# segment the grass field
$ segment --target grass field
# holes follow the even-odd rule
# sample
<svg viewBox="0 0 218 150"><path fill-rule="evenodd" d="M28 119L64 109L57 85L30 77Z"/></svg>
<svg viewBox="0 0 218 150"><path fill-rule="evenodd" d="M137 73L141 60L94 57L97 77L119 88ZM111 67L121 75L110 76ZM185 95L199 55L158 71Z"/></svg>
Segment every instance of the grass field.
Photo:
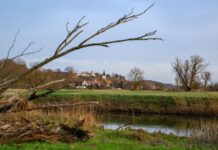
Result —
<svg viewBox="0 0 218 150"><path fill-rule="evenodd" d="M177 92L159 91L139 91L121 90L90 90L84 89L80 90L76 89L70 90L66 89L62 89L54 93L53 95L63 96L78 95L128 95L147 96L155 96L178 97L197 97L201 98L203 97L218 98L218 92ZM7 95L12 95L16 93L23 92L26 90L16 89L10 89L4 94Z"/></svg>
<svg viewBox="0 0 218 150"><path fill-rule="evenodd" d="M62 89L64 90L60 90L57 92L53 94L56 95L129 95L146 96L159 96L176 97L200 97L200 98L204 97L217 98L218 100L218 92L177 92L159 91L139 91L121 90L70 90Z"/></svg>
<svg viewBox="0 0 218 150"><path fill-rule="evenodd" d="M24 150L112 150L110 149L117 150L190 150L217 150L218 146L217 144L209 144L191 140L190 138L181 137L177 137L172 135L167 135L156 133L151 134L141 131L135 131L131 130L119 131L105 130L103 131L97 131L95 136L86 142L78 142L70 144L58 143L57 144L39 143L14 144L0 145L0 150L15 150L19 149Z"/></svg>

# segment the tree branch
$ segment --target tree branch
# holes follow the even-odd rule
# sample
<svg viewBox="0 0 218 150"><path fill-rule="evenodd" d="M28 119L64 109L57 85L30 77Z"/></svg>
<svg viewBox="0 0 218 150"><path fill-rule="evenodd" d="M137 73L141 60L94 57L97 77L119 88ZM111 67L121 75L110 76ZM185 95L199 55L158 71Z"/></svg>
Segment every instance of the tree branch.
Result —
<svg viewBox="0 0 218 150"><path fill-rule="evenodd" d="M133 20L138 18L140 16L144 14L150 9L154 6L155 3L154 3L151 5L146 9L142 12L137 14L134 14L133 9L132 10L129 14L125 15L116 21L102 28L92 35L80 43L80 45L82 45L86 43L90 40L99 35L117 26L121 24L126 23Z"/></svg>
<svg viewBox="0 0 218 150"><path fill-rule="evenodd" d="M5 83L0 84L0 95L12 85L22 79L29 74L47 64L54 60L55 60L68 54L77 50L80 50L88 47L97 46L109 47L110 44L121 43L131 41L137 41L158 40L163 40L160 38L156 38L151 36L155 35L156 31L147 33L141 36L137 37L130 38L117 40L112 41L108 41L96 43L92 43L86 44L85 43L97 36L102 34L107 31L119 25L136 19L147 12L150 8L152 8L154 4L152 4L146 9L142 12L137 14L134 14L133 10L128 14L122 17L115 22L110 24L103 28L97 31L97 32L81 42L78 46L74 46L66 50L65 49L69 44L83 32L82 28L88 24L88 22L81 24L81 23L85 17L82 17L78 22L74 29L70 31L68 27L68 23L67 22L66 28L68 33L66 37L59 45L52 56L44 60L38 64L29 69L28 71L17 77L13 79L3 82Z"/></svg>

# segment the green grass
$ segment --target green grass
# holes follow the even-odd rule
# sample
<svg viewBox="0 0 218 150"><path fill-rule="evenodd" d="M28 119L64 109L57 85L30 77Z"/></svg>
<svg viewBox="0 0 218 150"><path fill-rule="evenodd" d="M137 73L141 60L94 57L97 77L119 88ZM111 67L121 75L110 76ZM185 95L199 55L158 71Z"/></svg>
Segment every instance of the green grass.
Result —
<svg viewBox="0 0 218 150"><path fill-rule="evenodd" d="M66 89L62 89L53 94L54 95L59 95L59 96L63 95L67 96L74 95L128 95L147 96L158 96L177 97L201 97L199 98L205 97L218 98L218 92L178 92L160 91L139 91L121 90L96 90L78 89L70 90ZM8 95L12 95L15 93L23 92L26 90L14 89L10 89L4 94Z"/></svg>
<svg viewBox="0 0 218 150"><path fill-rule="evenodd" d="M158 91L138 91L120 90L68 90L64 89L55 93L54 95L130 95L147 96L159 96L176 97L207 97L218 98L218 92L176 92Z"/></svg>
<svg viewBox="0 0 218 150"><path fill-rule="evenodd" d="M42 143L28 143L22 144L0 145L0 150L14 150L18 149L25 150L170 150L187 150L191 149L198 150L216 150L218 147L218 145L214 144L210 144L202 143L183 137L177 137L173 135L168 135L157 133L150 134L142 131L135 131L131 130L119 131L106 130L104 131L97 131L95 136L86 142L76 142L71 144L61 143L54 144Z"/></svg>
<svg viewBox="0 0 218 150"><path fill-rule="evenodd" d="M64 102L64 103L72 101L98 101L101 105L99 110L110 111L126 112L130 112L134 111L135 112L145 113L168 114L195 115L218 116L218 92L178 92L156 91L140 91L118 90L72 90L62 89L46 97L41 98L35 101L35 102L39 104L46 103L51 103ZM9 90L6 94L10 95L14 92ZM40 91L38 94L42 93L44 91Z"/></svg>
<svg viewBox="0 0 218 150"><path fill-rule="evenodd" d="M109 102L116 101L126 102L130 101L137 102L157 103L161 104L170 103L174 103L176 98L177 99L184 99L188 101L193 100L199 99L200 100L217 100L218 102L218 92L176 92L156 91L139 91L119 90L70 90L62 89L50 95L46 100L52 101L69 100L79 99L83 100L94 101L111 101Z"/></svg>

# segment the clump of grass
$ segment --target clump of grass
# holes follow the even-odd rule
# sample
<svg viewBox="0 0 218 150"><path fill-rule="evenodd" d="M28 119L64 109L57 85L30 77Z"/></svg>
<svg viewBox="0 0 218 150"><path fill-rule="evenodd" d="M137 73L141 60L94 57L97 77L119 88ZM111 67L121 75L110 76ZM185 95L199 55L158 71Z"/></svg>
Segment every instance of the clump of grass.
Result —
<svg viewBox="0 0 218 150"><path fill-rule="evenodd" d="M218 124L216 123L206 122L208 123L206 123L199 128L201 129L195 130L193 131L191 135L192 139L202 142L207 143L213 143L218 144Z"/></svg>
<svg viewBox="0 0 218 150"><path fill-rule="evenodd" d="M91 130L91 129L96 127L97 126L95 114L93 107L85 106L79 106L75 108L68 108L62 107L64 108L51 109L37 110L29 112L27 112L24 114L25 118L28 118L36 122L38 122L46 124L65 124L70 126L71 127L82 128L87 130Z"/></svg>

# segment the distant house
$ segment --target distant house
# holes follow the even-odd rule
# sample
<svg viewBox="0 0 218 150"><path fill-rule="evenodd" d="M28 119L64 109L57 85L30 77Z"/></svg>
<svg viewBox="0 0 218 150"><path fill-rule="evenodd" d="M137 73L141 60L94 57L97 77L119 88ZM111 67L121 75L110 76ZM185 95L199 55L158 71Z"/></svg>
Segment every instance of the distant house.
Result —
<svg viewBox="0 0 218 150"><path fill-rule="evenodd" d="M124 85L125 77L122 76L117 74L112 76L109 74L105 74L96 73L92 71L90 72L82 72L78 74L77 75L78 79L76 85L77 88L109 88L124 88Z"/></svg>
<svg viewBox="0 0 218 150"><path fill-rule="evenodd" d="M96 77L96 74L92 71L90 74L91 77Z"/></svg>
<svg viewBox="0 0 218 150"><path fill-rule="evenodd" d="M84 80L81 85L83 88L97 88L101 86L101 84L98 80L94 79L96 80Z"/></svg>
<svg viewBox="0 0 218 150"><path fill-rule="evenodd" d="M90 72L82 72L76 75L79 77L96 77L96 74L92 71Z"/></svg>
<svg viewBox="0 0 218 150"><path fill-rule="evenodd" d="M107 76L105 75L103 75L102 78L102 80L106 81L107 80Z"/></svg>
<svg viewBox="0 0 218 150"><path fill-rule="evenodd" d="M110 87L112 85L112 81L111 80L107 80L105 81L106 83L106 87Z"/></svg>

